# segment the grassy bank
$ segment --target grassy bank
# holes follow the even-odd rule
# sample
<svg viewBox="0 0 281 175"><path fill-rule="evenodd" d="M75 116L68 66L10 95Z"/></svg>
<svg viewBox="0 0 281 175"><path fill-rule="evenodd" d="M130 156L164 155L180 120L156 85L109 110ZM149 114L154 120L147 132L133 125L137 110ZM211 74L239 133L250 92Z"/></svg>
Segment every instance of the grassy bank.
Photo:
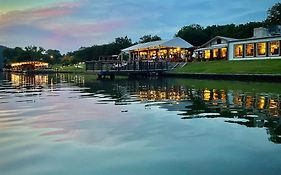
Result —
<svg viewBox="0 0 281 175"><path fill-rule="evenodd" d="M55 64L57 65L54 65L50 68L57 71L62 71L73 72L82 73L86 72L85 64L78 64L66 66L64 66L60 64Z"/></svg>
<svg viewBox="0 0 281 175"><path fill-rule="evenodd" d="M190 63L183 67L178 69L174 70L174 72L179 73L209 73L230 74L281 74L281 60L253 60L249 61L216 61L200 62L196 62Z"/></svg>

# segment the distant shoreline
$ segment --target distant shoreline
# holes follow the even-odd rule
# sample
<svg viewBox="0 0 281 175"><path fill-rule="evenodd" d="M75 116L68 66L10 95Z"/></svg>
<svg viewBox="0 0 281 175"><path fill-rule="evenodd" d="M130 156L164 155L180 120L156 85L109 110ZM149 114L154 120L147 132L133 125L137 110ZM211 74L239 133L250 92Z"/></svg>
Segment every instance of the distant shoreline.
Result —
<svg viewBox="0 0 281 175"><path fill-rule="evenodd" d="M229 74L209 73L186 73L170 72L166 72L161 75L158 77L176 78L198 79L221 80L231 80L246 81L267 82L281 82L281 74ZM15 72L9 71L3 71L1 72L6 72L24 74L53 74L58 73L79 74L83 74L92 75L97 74L92 72L76 71L55 70L36 70L34 71L27 71L29 72L19 71ZM126 76L124 75L119 75L122 76Z"/></svg>

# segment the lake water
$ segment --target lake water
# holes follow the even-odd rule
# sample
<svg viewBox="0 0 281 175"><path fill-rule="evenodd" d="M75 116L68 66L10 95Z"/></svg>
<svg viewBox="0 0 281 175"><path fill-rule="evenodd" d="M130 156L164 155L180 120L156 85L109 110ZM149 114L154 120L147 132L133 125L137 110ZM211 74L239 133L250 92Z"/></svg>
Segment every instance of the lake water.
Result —
<svg viewBox="0 0 281 175"><path fill-rule="evenodd" d="M281 96L281 84L275 83L268 83L200 80L176 79L160 79L138 80L117 79L113 81L97 81L94 76L86 75L58 74L50 75L34 75L2 74L0 80L0 175L72 175L76 174L91 175L147 175L240 174L266 175L281 174L281 112L280 108Z"/></svg>

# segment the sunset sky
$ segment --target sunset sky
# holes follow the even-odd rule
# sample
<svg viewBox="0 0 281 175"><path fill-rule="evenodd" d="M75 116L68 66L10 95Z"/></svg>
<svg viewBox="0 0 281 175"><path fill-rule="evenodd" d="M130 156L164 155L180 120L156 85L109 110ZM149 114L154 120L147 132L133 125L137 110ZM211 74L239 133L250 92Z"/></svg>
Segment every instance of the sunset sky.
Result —
<svg viewBox="0 0 281 175"><path fill-rule="evenodd" d="M136 41L142 36L146 34L158 35L164 38L171 38L182 26L196 23L204 26L216 24L243 23L254 21L260 21L265 19L267 9L274 5L279 0L190 0L186 1L182 0L0 0L0 45L12 47L18 46L22 47L30 45L41 46L45 48L58 49L63 52L72 51L84 46L84 47L112 42L114 38L126 35Z"/></svg>

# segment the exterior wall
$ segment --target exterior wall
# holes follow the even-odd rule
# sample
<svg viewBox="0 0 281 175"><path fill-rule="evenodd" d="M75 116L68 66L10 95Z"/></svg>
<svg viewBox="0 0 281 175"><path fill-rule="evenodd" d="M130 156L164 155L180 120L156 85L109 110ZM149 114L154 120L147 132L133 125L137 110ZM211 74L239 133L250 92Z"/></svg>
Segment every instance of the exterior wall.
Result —
<svg viewBox="0 0 281 175"><path fill-rule="evenodd" d="M231 42L228 44L228 59L231 60L251 60L268 59L281 59L281 40L281 36L277 36L279 37L263 39L247 40L243 41ZM279 41L279 55L277 56L270 56L269 53L269 42L273 42L271 41ZM264 56L257 56L257 43L260 43L263 42L267 43L266 55ZM246 57L246 44L254 44L254 57ZM241 44L243 45L243 56L238 58L236 58L234 54L235 54L235 45L238 45Z"/></svg>

